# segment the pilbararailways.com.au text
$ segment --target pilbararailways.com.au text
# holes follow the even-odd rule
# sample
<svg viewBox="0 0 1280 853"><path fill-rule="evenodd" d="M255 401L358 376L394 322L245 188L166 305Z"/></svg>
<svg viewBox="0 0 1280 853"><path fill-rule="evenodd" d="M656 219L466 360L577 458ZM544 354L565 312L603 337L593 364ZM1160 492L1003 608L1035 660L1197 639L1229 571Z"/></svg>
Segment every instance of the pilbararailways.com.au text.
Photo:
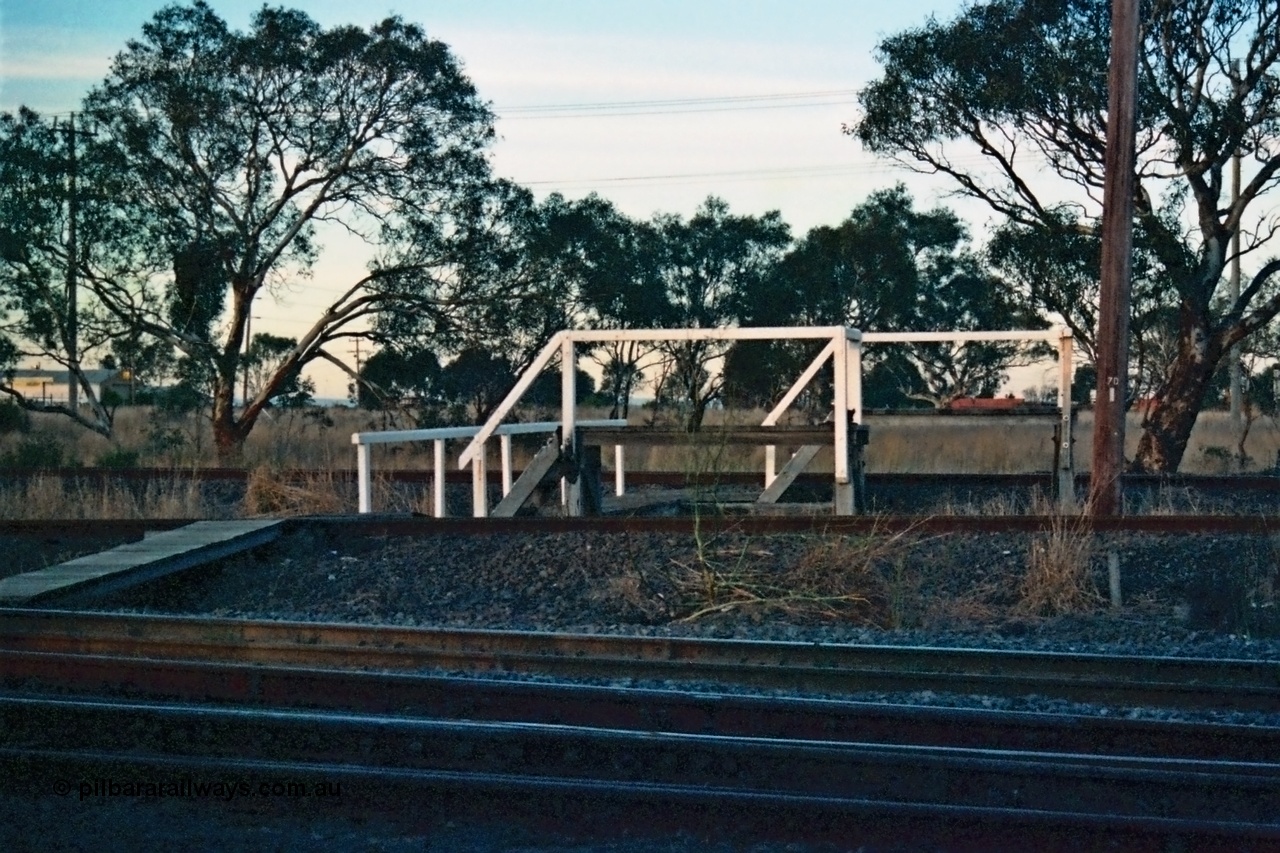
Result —
<svg viewBox="0 0 1280 853"><path fill-rule="evenodd" d="M54 783L54 792L61 796L65 796L76 790L81 801L93 798L127 797L174 798L233 800L239 798L268 797L341 797L341 781L300 781L292 780L247 781L242 778L207 780L185 777L170 779L131 778L123 780L112 778L83 779L73 783L61 779Z"/></svg>

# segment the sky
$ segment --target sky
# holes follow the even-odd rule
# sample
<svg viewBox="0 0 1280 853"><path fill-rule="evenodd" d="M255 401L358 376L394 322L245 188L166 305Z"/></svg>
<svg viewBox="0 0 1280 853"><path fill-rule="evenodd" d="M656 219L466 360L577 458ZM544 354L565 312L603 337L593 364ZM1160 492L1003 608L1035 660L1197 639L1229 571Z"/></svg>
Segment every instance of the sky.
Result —
<svg viewBox="0 0 1280 853"><path fill-rule="evenodd" d="M493 171L533 189L540 197L556 190L573 199L596 191L633 217L646 218L659 212L689 216L709 194L725 198L734 214L760 214L777 209L797 237L816 225L838 223L872 191L903 181L923 208L949 203L980 232L987 219L984 210L946 197L950 185L875 159L839 129L856 117L856 92L878 76L874 47L886 36L958 13L961 0L641 0L635 3L576 0L400 0L393 4L339 0L297 0L283 4L304 10L322 25L371 24L391 13L399 15L449 45L498 117ZM46 114L75 110L86 91L106 75L110 60L164 3L150 0L0 0L0 112L26 105ZM360 268L359 252L347 251L335 236L312 279L255 308L255 328L296 336L305 330L310 316ZM235 29L244 29L261 2L210 0L211 7ZM320 396L344 396L343 379L319 373Z"/></svg>

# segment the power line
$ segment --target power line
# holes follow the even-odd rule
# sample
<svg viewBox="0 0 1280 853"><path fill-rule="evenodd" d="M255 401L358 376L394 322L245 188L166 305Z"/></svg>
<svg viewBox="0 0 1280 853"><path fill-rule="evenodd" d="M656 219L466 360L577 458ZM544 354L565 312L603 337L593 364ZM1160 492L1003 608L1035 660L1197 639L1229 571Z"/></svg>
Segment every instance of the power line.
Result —
<svg viewBox="0 0 1280 853"><path fill-rule="evenodd" d="M499 114L500 119L516 120L547 119L589 119L611 117L674 116L683 115L697 115L711 113L766 110L811 108L829 106L847 106L849 102L844 100L834 100L795 104L711 107L696 109L642 110L618 110L610 112L571 112L528 115L512 115L504 113Z"/></svg>
<svg viewBox="0 0 1280 853"><path fill-rule="evenodd" d="M511 111L527 112L551 110L578 110L632 107L646 107L750 102L799 99L857 94L859 90L853 89L828 90L760 95L724 96L693 98L590 102L559 104L527 105L507 108Z"/></svg>
<svg viewBox="0 0 1280 853"><path fill-rule="evenodd" d="M744 110L806 109L815 106L838 106L846 104L859 91L854 88L837 88L815 92L793 92L776 95L734 95L718 97L682 97L678 99L636 101L600 101L577 104L534 104L527 106L510 106L497 110L500 118L515 119L580 118L628 117L632 115L676 115L700 113L723 113Z"/></svg>
<svg viewBox="0 0 1280 853"><path fill-rule="evenodd" d="M761 168L738 170L603 177L526 180L520 181L521 185L531 187L546 186L569 187L585 187L607 184L669 184L710 179L733 181L808 179L854 176L870 173L885 173L901 171L904 167L897 162L877 162L866 164L833 164L797 167ZM980 157L973 160L972 166L986 162ZM959 159L952 163L960 164Z"/></svg>

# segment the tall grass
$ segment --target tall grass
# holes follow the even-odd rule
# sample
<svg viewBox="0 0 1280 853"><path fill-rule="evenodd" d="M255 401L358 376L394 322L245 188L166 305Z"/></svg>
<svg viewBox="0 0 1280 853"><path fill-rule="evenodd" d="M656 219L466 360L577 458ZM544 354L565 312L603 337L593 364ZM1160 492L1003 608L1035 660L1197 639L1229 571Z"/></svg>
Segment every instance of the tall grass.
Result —
<svg viewBox="0 0 1280 853"><path fill-rule="evenodd" d="M215 518L226 513L203 498L199 483L186 478L156 479L138 483L125 483L38 475L24 480L0 484L0 518L19 520L53 519L68 520L171 518L193 519Z"/></svg>
<svg viewBox="0 0 1280 853"><path fill-rule="evenodd" d="M1053 462L1053 420L1048 418L869 416L870 443L866 450L868 473L1027 473L1051 470ZM148 407L128 407L117 411L115 437L109 440L78 427L60 416L34 414L30 432L0 435L0 458L20 458L19 449L56 450L63 465L104 466L131 464L148 467L200 468L218 465L208 421L195 415L174 421L155 419ZM411 428L412 424L390 421L380 414L347 408L332 408L320 420L299 411L272 411L259 422L245 444L241 463L248 471L263 466L334 471L354 469L353 432ZM1236 472L1236 439L1226 412L1202 412L1190 439L1181 470L1192 475ZM708 448L675 446L631 446L626 453L628 469L675 472L706 469ZM431 469L433 463L431 442L373 446L374 471ZM1244 471L1271 470L1280 454L1280 423L1264 417L1253 424L1245 450L1249 460ZM735 446L715 449L714 469L726 472L763 472L765 449ZM1075 470L1087 473L1092 435L1092 413L1081 412L1075 431ZM709 412L705 429L714 430L730 422L759 424L765 412ZM516 437L517 466L537 451L543 437ZM1126 434L1126 454L1133 456L1141 433L1140 415L1129 415ZM823 449L810 468L821 473L834 470L831 450ZM449 442L449 462L453 466L465 442ZM649 413L640 411L630 419L639 428ZM581 418L604 417L604 411L582 410ZM606 468L612 465L612 453L603 454Z"/></svg>
<svg viewBox="0 0 1280 853"><path fill-rule="evenodd" d="M1031 616L1055 616L1086 612L1097 608L1102 600L1090 579L1090 565L1095 547L1094 539L1083 516L1054 515L1049 530L1033 537L1029 547L1027 570L1019 585L1019 601L1016 610Z"/></svg>

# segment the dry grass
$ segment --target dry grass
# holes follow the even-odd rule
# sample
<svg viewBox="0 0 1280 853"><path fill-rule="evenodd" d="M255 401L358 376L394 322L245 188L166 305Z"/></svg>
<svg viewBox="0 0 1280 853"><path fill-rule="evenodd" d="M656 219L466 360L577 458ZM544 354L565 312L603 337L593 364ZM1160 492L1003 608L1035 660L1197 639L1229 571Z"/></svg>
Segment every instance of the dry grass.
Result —
<svg viewBox="0 0 1280 853"><path fill-rule="evenodd" d="M1033 537L1029 546L1027 570L1019 587L1019 600L1015 610L1029 616L1056 616L1096 610L1102 600L1090 577L1090 565L1094 550L1094 537L1083 516L1054 515L1049 532Z"/></svg>
<svg viewBox="0 0 1280 853"><path fill-rule="evenodd" d="M925 604L917 626L927 630L950 630L970 628L976 625L988 625L999 621L1005 617L1008 607L1000 602L1005 596L1004 586L997 582L986 582L972 587L959 594L955 593L933 597Z"/></svg>
<svg viewBox="0 0 1280 853"><path fill-rule="evenodd" d="M217 517L217 511L205 501L201 494L199 483L187 478L175 478L171 480L151 480L141 483L96 482L38 475L21 482L0 486L0 517L11 519L64 519L68 520L174 518L204 519Z"/></svg>
<svg viewBox="0 0 1280 853"><path fill-rule="evenodd" d="M869 473L984 473L1048 471L1052 463L1052 423L1051 419L945 418L880 416L870 418ZM329 472L310 483L287 484L300 492L260 485L247 512L354 511L354 496L332 488L335 474L355 469L355 451L350 442L352 432L410 427L376 413L334 407L321 420L298 412L273 412L258 424L245 446L243 465L250 470L308 469ZM116 439L108 441L53 415L33 415L30 433L0 435L0 457L20 455L18 450L52 450L57 460L47 465L112 467L132 465L192 469L217 465L208 421L195 415L180 421L156 421L147 407L118 409ZM194 484L178 479L145 486L66 486L59 494L51 483L11 486L0 495L0 510L6 518L211 517ZM703 446L628 447L626 458L629 470L697 473L764 472L764 448ZM389 511L433 513L429 487L412 494L375 476L392 471L430 469L433 463L431 442L371 447L376 505ZM1216 473L1234 469L1235 442L1226 412L1203 412L1189 443L1182 468L1185 473ZM958 514L1054 513L1054 507L1043 493L1026 500L995 500L938 508L939 512ZM1280 451L1280 427L1274 419L1262 418L1253 424L1246 449L1254 470L1269 469ZM1134 510L1142 514L1186 512L1194 497L1165 490ZM708 412L707 429L715 430L729 423L760 423L764 411ZM1087 470L1091 430L1091 413L1080 415L1076 436L1076 469ZM541 436L515 442L515 465L521 468L541 444ZM1134 451L1141 430L1138 416L1130 416L1127 433L1129 453ZM825 448L810 467L817 472L832 471L832 452ZM448 443L447 465L454 470L463 441ZM638 428L649 418L649 411L636 411L631 420ZM605 417L606 411L581 410L582 418ZM611 470L613 453L605 452L605 471Z"/></svg>
<svg viewBox="0 0 1280 853"><path fill-rule="evenodd" d="M667 578L676 595L671 611L677 621L692 621L717 614L740 612L759 619L774 613L801 620L827 620L890 628L901 620L896 609L903 605L902 592L886 579L885 566L901 568L906 552L919 541L911 532L888 534L874 532L864 536L815 537L810 545L786 567L779 567L774 554L753 544L725 547L699 539L693 559L673 562Z"/></svg>
<svg viewBox="0 0 1280 853"><path fill-rule="evenodd" d="M957 418L903 417L883 416L867 418L871 439L866 452L868 473L1025 473L1053 470L1053 423L1047 419Z"/></svg>
<svg viewBox="0 0 1280 853"><path fill-rule="evenodd" d="M966 516L1053 515L1060 511L1059 505L1048 491L1040 487L1034 487L1024 494L1002 494L981 500L960 500L951 495L936 508L936 515Z"/></svg>
<svg viewBox="0 0 1280 853"><path fill-rule="evenodd" d="M950 418L872 416L866 421L872 435L867 451L868 473L1027 473L1052 469L1052 419ZM115 440L106 440L54 415L32 415L32 434L59 447L67 464L94 465L111 454L137 454L140 466L207 467L217 465L208 422L199 416L157 424L147 406L118 409ZM247 469L263 466L347 471L355 467L355 451L349 440L353 432L412 427L374 413L342 407L326 410L324 422L295 411L272 412L259 422L245 444L243 464ZM764 448L676 446L627 448L627 465L631 470L759 472L764 468ZM1195 427L1184 458L1182 472L1209 474L1234 471L1236 441L1226 412L1203 412ZM424 470L433 466L430 442L373 447L373 470ZM1251 460L1246 470L1269 470L1280 453L1280 422L1263 417L1253 424L1245 450ZM1075 433L1076 469L1087 472L1092 435L1092 414L1081 412ZM711 431L728 423L760 423L764 411L709 411L705 427ZM1126 434L1127 454L1134 454L1141 431L1140 416L1130 414ZM812 463L812 471L832 471L832 452L824 449ZM0 436L0 454L10 451L24 439L21 435ZM535 439L525 448L517 441L517 465L532 455L540 441ZM449 442L449 461L454 464L464 442ZM637 427L645 422L649 412L639 411L630 420ZM604 417L608 412L583 409L582 418ZM612 464L612 453L605 453L606 468Z"/></svg>
<svg viewBox="0 0 1280 853"><path fill-rule="evenodd" d="M331 474L312 475L300 482L287 482L279 470L266 466L262 466L252 471L249 476L244 501L245 514L250 517L336 514L343 511L344 506Z"/></svg>

